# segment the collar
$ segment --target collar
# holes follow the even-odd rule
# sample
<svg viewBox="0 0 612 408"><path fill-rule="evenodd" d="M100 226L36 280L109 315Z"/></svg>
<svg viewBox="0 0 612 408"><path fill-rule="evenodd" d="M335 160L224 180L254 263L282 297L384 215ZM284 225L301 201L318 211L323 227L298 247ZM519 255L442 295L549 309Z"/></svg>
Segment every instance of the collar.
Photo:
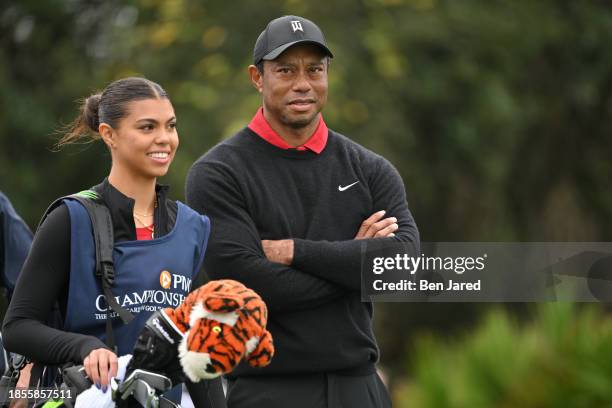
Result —
<svg viewBox="0 0 612 408"><path fill-rule="evenodd" d="M252 131L272 145L282 149L293 149L278 133L273 130L263 115L263 106L257 110L255 115L248 126ZM328 137L328 129L321 114L319 123L316 130L304 144L295 148L297 150L302 151L309 150L319 155L324 149L327 143Z"/></svg>
<svg viewBox="0 0 612 408"><path fill-rule="evenodd" d="M103 182L92 188L100 193L104 202L109 209L113 222L115 235L114 238L115 242L132 240L136 240L136 230L133 218L133 211L135 200L127 196L122 193L109 183L108 178L104 178ZM169 186L157 184L156 187L157 200L158 204L155 211L155 225L156 237L163 235L168 232L164 228L165 222L159 221L167 219L167 211L165 203Z"/></svg>

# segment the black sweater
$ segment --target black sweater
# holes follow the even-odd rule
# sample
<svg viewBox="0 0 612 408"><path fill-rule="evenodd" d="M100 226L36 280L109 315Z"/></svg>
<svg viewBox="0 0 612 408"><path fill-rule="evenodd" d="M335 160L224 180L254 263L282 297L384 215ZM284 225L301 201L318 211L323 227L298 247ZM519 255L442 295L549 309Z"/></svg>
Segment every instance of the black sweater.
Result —
<svg viewBox="0 0 612 408"><path fill-rule="evenodd" d="M400 176L388 161L341 135L330 130L327 145L319 155L309 151L284 150L269 144L246 127L204 155L192 166L187 179L186 198L191 207L210 216L212 228L205 265L208 274L212 279L227 278L239 280L260 294L270 309L269 327L274 339L276 354L270 366L263 369L255 369L242 365L233 375L255 375L342 371L355 374L372 372L379 353L372 329L372 304L360 302L360 261L363 241L353 240L362 222L374 212L384 209L387 217L393 216L398 219L399 229L388 242L412 242L416 253L419 241L418 230L407 206L404 187ZM293 265L286 266L268 261L261 247L261 239L285 239L294 238L295 250ZM345 187L358 181L352 186L340 191L339 186Z"/></svg>

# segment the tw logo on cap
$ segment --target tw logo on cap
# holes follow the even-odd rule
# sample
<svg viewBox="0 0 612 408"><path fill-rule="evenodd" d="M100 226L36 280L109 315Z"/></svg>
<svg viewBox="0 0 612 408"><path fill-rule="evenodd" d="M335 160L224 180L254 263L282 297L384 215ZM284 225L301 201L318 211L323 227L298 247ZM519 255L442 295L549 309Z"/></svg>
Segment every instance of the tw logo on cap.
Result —
<svg viewBox="0 0 612 408"><path fill-rule="evenodd" d="M293 32L300 31L304 32L301 22L302 21L296 20L292 20L291 23L291 27L292 25Z"/></svg>

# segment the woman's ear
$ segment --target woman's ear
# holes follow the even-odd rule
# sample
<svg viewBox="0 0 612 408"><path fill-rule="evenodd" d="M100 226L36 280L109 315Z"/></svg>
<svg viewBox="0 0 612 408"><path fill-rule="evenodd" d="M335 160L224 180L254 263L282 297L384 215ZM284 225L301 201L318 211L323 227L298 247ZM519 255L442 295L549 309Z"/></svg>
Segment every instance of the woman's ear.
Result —
<svg viewBox="0 0 612 408"><path fill-rule="evenodd" d="M98 130L99 133L104 142L109 148L110 149L116 148L115 133L112 127L106 123L100 123Z"/></svg>

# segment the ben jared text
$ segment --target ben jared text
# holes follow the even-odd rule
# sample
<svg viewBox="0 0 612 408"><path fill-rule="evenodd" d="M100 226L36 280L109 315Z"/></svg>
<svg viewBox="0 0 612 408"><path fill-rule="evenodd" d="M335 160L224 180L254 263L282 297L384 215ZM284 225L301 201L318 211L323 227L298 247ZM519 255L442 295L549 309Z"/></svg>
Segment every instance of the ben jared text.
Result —
<svg viewBox="0 0 612 408"><path fill-rule="evenodd" d="M406 254L397 254L393 256L372 258L372 273L380 277L371 281L371 288L376 292L388 291L397 292L444 292L481 291L481 279L470 281L461 281L465 278L449 279L448 274L462 276L466 271L484 271L487 254L475 257L471 256L446 257L436 256L426 256L422 253L420 257L413 257ZM398 279L398 272L403 272L412 278L406 279ZM379 276L384 273L394 271L391 275ZM424 274L415 276L416 272ZM443 279L444 274L447 278Z"/></svg>

